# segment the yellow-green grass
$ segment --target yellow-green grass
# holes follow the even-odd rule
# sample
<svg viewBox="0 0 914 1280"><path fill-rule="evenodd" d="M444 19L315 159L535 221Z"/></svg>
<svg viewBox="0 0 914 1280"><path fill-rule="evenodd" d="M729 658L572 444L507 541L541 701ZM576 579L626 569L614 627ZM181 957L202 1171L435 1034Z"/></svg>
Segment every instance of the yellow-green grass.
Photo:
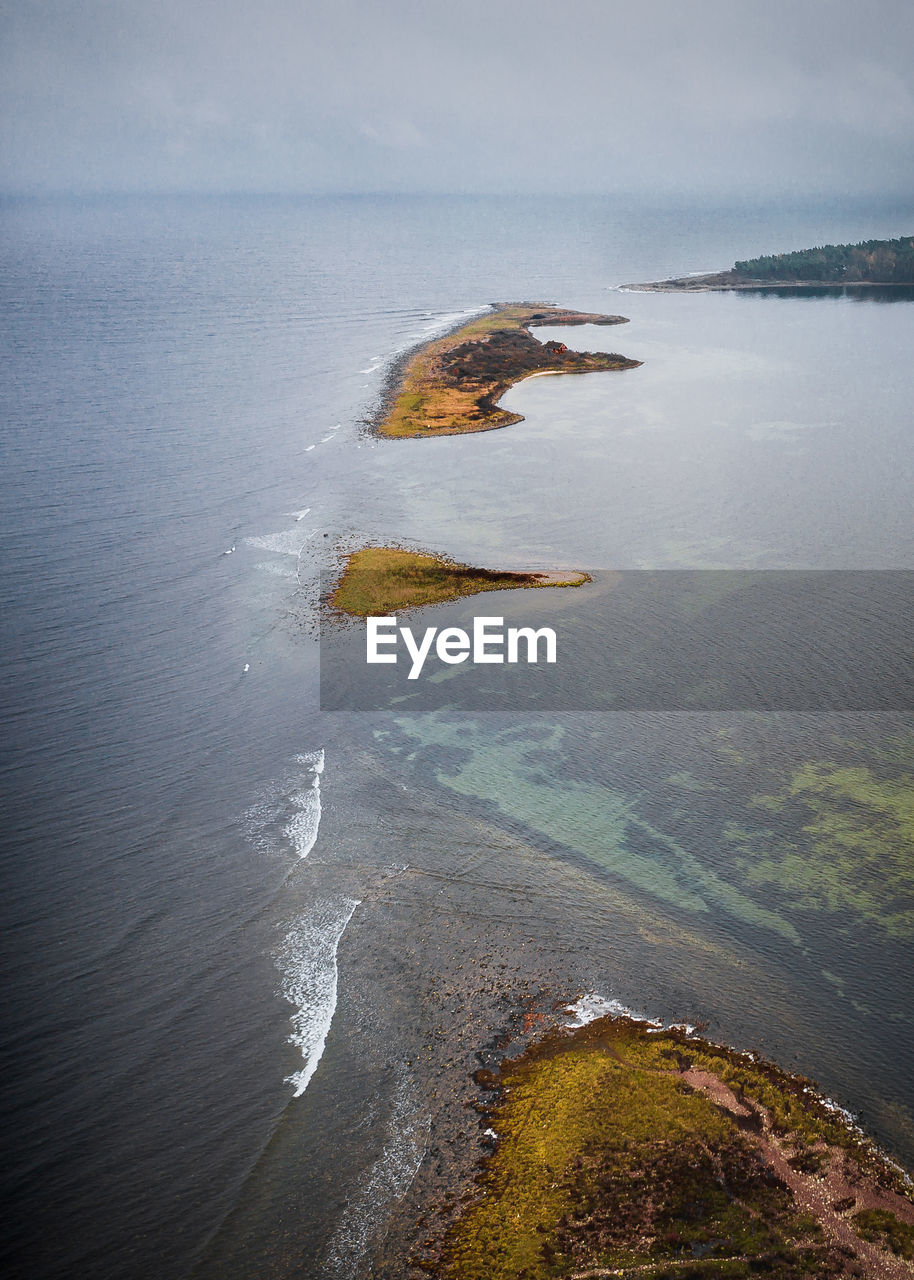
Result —
<svg viewBox="0 0 914 1280"><path fill-rule="evenodd" d="M884 1209L869 1209L854 1214L853 1224L858 1235L863 1239L890 1249L892 1253L909 1261L914 1260L914 1227L900 1220L892 1211Z"/></svg>
<svg viewBox="0 0 914 1280"><path fill-rule="evenodd" d="M843 1265L815 1220L799 1210L788 1187L773 1174L751 1132L741 1131L734 1116L680 1078L684 1068L725 1073L744 1099L758 1095L786 1121L789 1140L806 1154L808 1140L834 1139L839 1122L821 1112L803 1081L676 1031L655 1034L624 1019L603 1019L573 1034L557 1032L503 1067L499 1076L479 1080L498 1092L483 1121L498 1135L494 1153L483 1162L477 1196L447 1231L440 1274L452 1280L538 1280L608 1272L657 1279L683 1273L695 1277L776 1275L783 1280L844 1275ZM847 1134L847 1159L860 1156L862 1177L867 1153ZM862 1224L887 1234L894 1224Z"/></svg>
<svg viewBox="0 0 914 1280"><path fill-rule="evenodd" d="M497 407L497 401L512 384L534 373L575 373L635 367L640 363L615 354L549 351L529 333L532 325L623 324L624 317L576 312L546 304L501 304L445 336L423 346L407 360L398 381L375 425L379 435L397 438L459 434L492 429L520 421L521 416Z"/></svg>
<svg viewBox="0 0 914 1280"><path fill-rule="evenodd" d="M481 592L552 586L579 586L590 578L583 572L557 573L523 573L475 568L435 555L393 547L367 547L349 555L340 581L330 596L330 605L345 613L359 617L395 614L403 610L447 601Z"/></svg>
<svg viewBox="0 0 914 1280"><path fill-rule="evenodd" d="M708 1073L731 1089L737 1097L753 1100L765 1109L772 1132L791 1141L801 1151L826 1145L843 1151L859 1172L883 1188L910 1199L910 1181L898 1168L885 1160L875 1146L844 1113L822 1098L808 1078L784 1070L774 1063L735 1049L717 1045L673 1028L660 1033L644 1032L638 1027L628 1030L627 1061L640 1068L678 1069L685 1061L693 1068Z"/></svg>

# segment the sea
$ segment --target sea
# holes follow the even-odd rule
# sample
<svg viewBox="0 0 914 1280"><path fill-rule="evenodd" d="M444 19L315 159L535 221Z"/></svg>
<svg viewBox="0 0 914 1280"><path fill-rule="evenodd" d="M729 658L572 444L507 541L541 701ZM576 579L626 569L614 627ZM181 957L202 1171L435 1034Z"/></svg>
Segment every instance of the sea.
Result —
<svg viewBox="0 0 914 1280"><path fill-rule="evenodd" d="M914 209L873 201L727 206L608 197L125 197L4 200L0 206L0 411L3 970L3 1271L12 1280L369 1276L392 1218L433 1150L438 1098L420 1056L463 1026L473 1056L472 983L451 987L446 1023L432 996L450 982L457 952L443 943L462 929L463 970L498 946L502 972L522 982L521 950L553 972L550 999L603 1001L663 1020L690 1020L719 1041L760 1052L811 1078L895 1159L914 1169L912 958L914 954L914 725L905 709L773 710L588 707L588 660L567 656L578 699L569 708L320 710L321 584L357 545L398 543L496 569L888 571L914 570L914 291L902 288L671 294L630 292L625 285L720 269L761 253L911 233ZM438 440L381 441L368 428L393 364L413 347L504 300L532 300L627 316L624 326L536 331L580 349L617 351L643 363L627 371L525 381L503 398L525 421L502 430ZM589 610L587 590L533 593L545 610ZM882 641L877 620L857 631L852 665L866 669Z"/></svg>

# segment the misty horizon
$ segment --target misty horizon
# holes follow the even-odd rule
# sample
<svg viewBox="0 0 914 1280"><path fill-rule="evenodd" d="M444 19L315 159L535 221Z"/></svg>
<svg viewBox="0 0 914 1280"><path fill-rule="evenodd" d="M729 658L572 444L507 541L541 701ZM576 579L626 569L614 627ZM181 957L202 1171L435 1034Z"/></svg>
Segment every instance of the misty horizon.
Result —
<svg viewBox="0 0 914 1280"><path fill-rule="evenodd" d="M6 3L3 11L0 190L7 194L97 193L505 195L646 195L694 202L871 197L905 200L914 193L914 11L909 4L888 0L861 20L861 7L843 0L735 5L705 0L689 6L658 0L633 13L624 5L575 0L560 11L541 0L468 1L458 7L396 0L380 8L349 0L332 7L270 0L256 13L246 4L93 3L41 0L26 7Z"/></svg>

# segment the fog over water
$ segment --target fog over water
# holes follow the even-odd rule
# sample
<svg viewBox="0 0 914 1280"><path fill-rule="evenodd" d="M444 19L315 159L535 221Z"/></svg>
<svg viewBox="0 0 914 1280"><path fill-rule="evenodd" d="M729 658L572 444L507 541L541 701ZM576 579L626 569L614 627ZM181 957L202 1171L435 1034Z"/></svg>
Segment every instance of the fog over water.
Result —
<svg viewBox="0 0 914 1280"><path fill-rule="evenodd" d="M865 10L854 0L691 0L654 0L635 6L615 0L573 0L559 13L549 0L469 0L459 5L392 0L382 6L358 0L330 4L269 0L254 7L244 0L72 5L68 0L44 0L26 5L5 4L0 45L0 189L11 191L86 190L564 192L670 193L686 199L803 200L812 195L910 195L914 154L914 14L906 0L883 0Z"/></svg>

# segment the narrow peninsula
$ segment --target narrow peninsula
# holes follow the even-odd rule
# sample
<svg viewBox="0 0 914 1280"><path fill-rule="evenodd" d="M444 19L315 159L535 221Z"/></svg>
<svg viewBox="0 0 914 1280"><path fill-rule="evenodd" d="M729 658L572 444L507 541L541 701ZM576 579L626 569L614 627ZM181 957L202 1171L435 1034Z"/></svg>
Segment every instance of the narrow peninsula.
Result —
<svg viewBox="0 0 914 1280"><path fill-rule="evenodd" d="M373 425L378 435L391 438L432 437L490 430L522 421L522 416L499 407L498 400L513 385L527 377L545 374L578 373L636 368L641 362L616 354L575 352L558 342L539 343L530 330L538 326L616 325L628 322L623 316L583 313L542 303L499 304L447 335L419 348L394 367L381 407Z"/></svg>
<svg viewBox="0 0 914 1280"><path fill-rule="evenodd" d="M865 286L914 286L914 237L903 237L892 240L870 240L853 244L829 245L737 261L731 269L719 272L644 284L629 285L625 288L642 291L699 292L714 290L749 290L763 288L801 288L828 285Z"/></svg>
<svg viewBox="0 0 914 1280"><path fill-rule="evenodd" d="M462 1280L577 1280L608 1276L664 1280L766 1275L788 1280L863 1277L891 1279L914 1275L914 1211L910 1180L806 1080L753 1056L715 1045L686 1028L664 1028L625 1016L606 1016L575 1030L557 1028L494 1071L478 1070L474 1081L488 1100L477 1105L485 1149L473 1192L461 1201L439 1246L413 1256L415 1272Z"/></svg>
<svg viewBox="0 0 914 1280"><path fill-rule="evenodd" d="M482 592L545 587L575 587L591 580L586 573L577 571L528 572L496 571L459 564L440 556L394 547L366 547L351 553L347 558L341 578L328 599L331 607L350 616L363 617L397 613L403 610L448 601Z"/></svg>

